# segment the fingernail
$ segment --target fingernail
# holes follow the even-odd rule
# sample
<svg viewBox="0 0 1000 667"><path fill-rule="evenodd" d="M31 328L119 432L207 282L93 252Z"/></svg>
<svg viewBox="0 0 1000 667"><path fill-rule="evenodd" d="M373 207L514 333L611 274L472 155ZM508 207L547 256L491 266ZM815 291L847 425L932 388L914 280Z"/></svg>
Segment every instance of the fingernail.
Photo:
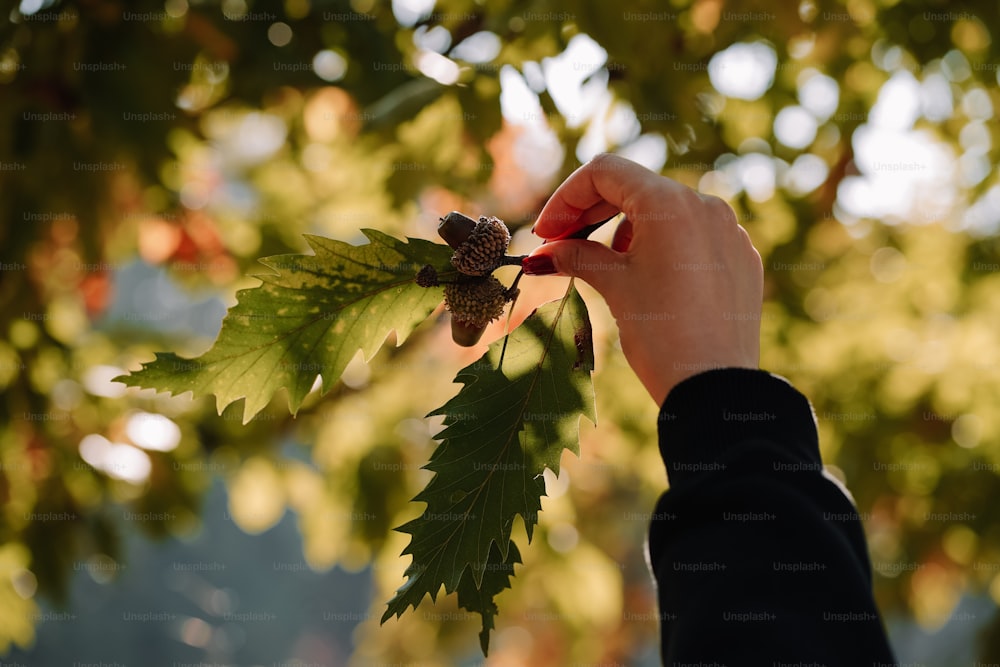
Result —
<svg viewBox="0 0 1000 667"><path fill-rule="evenodd" d="M550 275L558 272L551 257L547 255L537 255L526 257L522 262L522 269L526 275Z"/></svg>

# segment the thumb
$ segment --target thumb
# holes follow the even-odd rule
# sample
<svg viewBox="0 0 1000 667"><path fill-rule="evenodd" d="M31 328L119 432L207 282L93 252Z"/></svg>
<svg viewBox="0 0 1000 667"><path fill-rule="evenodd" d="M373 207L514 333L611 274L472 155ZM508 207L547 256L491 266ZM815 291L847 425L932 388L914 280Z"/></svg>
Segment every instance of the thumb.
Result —
<svg viewBox="0 0 1000 667"><path fill-rule="evenodd" d="M522 267L526 275L547 275L558 273L565 276L578 277L586 282L607 298L606 291L613 289L615 284L623 277L626 266L626 260L624 255L596 241L586 240L569 239L546 242L523 261Z"/></svg>

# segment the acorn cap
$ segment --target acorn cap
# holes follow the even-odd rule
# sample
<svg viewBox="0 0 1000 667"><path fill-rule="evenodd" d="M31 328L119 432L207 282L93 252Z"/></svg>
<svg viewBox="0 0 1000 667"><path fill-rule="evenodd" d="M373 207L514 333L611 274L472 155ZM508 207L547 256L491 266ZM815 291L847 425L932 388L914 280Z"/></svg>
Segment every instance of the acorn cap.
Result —
<svg viewBox="0 0 1000 667"><path fill-rule="evenodd" d="M476 226L476 221L457 211L453 211L441 218L437 229L440 236L454 249L458 249L471 235Z"/></svg>
<svg viewBox="0 0 1000 667"><path fill-rule="evenodd" d="M500 281L490 275L481 279L469 280L446 284L444 292L446 308L451 311L453 319L475 327L483 327L501 316L507 301L507 290Z"/></svg>
<svg viewBox="0 0 1000 667"><path fill-rule="evenodd" d="M480 276L486 275L491 273L502 264L511 238L511 234L505 223L500 218L483 216L479 219L468 239L455 250L451 259L451 263L458 271L467 275Z"/></svg>
<svg viewBox="0 0 1000 667"><path fill-rule="evenodd" d="M440 284L436 269L430 265L424 265L418 272L414 281L420 286L426 288L436 286Z"/></svg>

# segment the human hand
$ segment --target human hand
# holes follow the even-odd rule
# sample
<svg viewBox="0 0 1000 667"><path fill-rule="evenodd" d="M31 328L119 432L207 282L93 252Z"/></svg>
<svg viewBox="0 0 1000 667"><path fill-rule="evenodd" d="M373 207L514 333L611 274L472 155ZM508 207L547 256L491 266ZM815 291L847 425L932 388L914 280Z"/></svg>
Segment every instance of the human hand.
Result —
<svg viewBox="0 0 1000 667"><path fill-rule="evenodd" d="M582 166L559 186L541 212L533 231L547 241L522 262L525 275L559 274L581 278L602 294L617 322L625 358L659 406L671 389L682 380L705 370L724 367L758 368L763 277L761 258L731 208L720 198L704 195L619 156L603 154ZM621 211L626 216L616 230L611 247L589 240L566 240L572 233Z"/></svg>

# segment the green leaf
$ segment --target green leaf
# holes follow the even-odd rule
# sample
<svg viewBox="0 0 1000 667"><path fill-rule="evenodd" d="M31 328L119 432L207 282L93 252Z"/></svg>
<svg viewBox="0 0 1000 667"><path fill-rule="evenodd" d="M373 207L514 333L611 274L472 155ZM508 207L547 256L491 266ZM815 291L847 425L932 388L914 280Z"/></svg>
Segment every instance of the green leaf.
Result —
<svg viewBox="0 0 1000 667"><path fill-rule="evenodd" d="M144 363L142 369L114 379L130 386L149 388L180 394L190 390L196 396L215 394L219 414L231 403L245 397L243 424L248 423L269 401L278 388L287 388L289 408L294 415L313 386L317 374L322 376L322 392L330 390L359 348L368 360L378 351L389 332L394 330L400 343L443 299L442 287L422 288L413 281L421 266L431 264L443 275L453 271L450 264L451 247L415 238L406 243L374 230L362 230L371 243L359 246L311 235L305 236L315 255L280 255L259 260L275 272L257 275L263 284L237 293L238 304L228 311L213 347L197 359L185 359L170 353L157 353L155 361Z"/></svg>
<svg viewBox="0 0 1000 667"><path fill-rule="evenodd" d="M477 586L472 568L466 569L462 575L457 590L458 605L462 608L480 613L482 617L482 628L479 634L481 649L484 655L488 655L490 633L495 627L494 619L499 610L493 598L504 589L510 587L510 579L513 575L514 565L522 562L519 550L511 540L508 544L507 557L503 557L496 543L493 544L490 551L489 566L483 574L481 583Z"/></svg>
<svg viewBox="0 0 1000 667"><path fill-rule="evenodd" d="M441 442L425 468L437 473L414 500L428 503L422 516L397 529L413 536L403 553L413 555L406 581L389 604L382 621L418 605L426 593L435 601L442 584L448 594L458 590L460 606L483 615L482 647L485 655L496 609L492 598L509 585L509 578L520 556L510 537L515 517L521 515L530 542L544 493L543 469L558 473L563 448L579 454L579 420L582 415L596 423L592 381L593 357L591 329L586 307L572 284L563 299L539 308L511 333L502 367L498 367L503 341L496 341L482 358L460 371L455 380L464 385L459 393L431 415L444 415L445 428L435 437Z"/></svg>

